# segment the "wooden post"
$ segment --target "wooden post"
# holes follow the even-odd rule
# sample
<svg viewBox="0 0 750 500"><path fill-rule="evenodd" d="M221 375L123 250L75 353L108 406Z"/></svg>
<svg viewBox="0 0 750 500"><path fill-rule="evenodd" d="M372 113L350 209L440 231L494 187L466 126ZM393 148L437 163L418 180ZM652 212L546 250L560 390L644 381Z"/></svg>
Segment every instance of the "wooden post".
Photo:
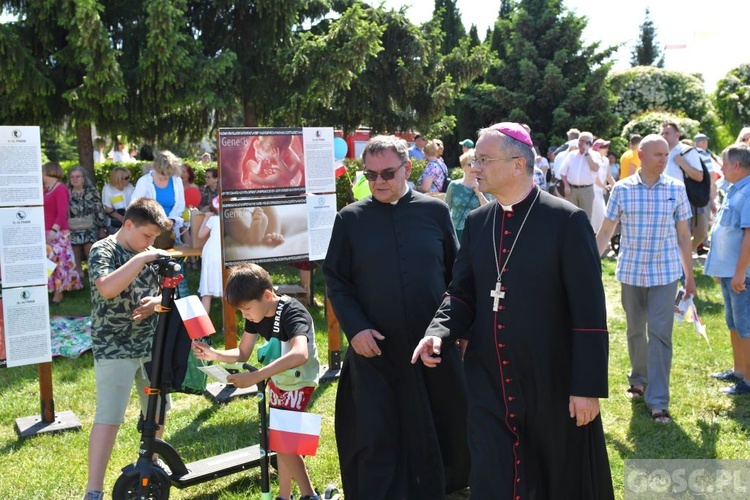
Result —
<svg viewBox="0 0 750 500"><path fill-rule="evenodd" d="M38 371L40 391L41 415L17 418L16 423L17 432L22 439L39 435L40 434L56 433L68 430L80 430L81 424L73 412L69 411L64 411L56 414L54 406L52 379L52 362L47 362L38 364Z"/></svg>
<svg viewBox="0 0 750 500"><path fill-rule="evenodd" d="M341 371L341 335L340 326L328 297L326 293L326 315L328 334L328 353L329 369L321 376L321 381L325 381L338 379Z"/></svg>
<svg viewBox="0 0 750 500"><path fill-rule="evenodd" d="M41 413L42 422L48 424L53 423L55 418L54 403L52 381L52 366L51 362L47 362L38 364L39 383L40 387Z"/></svg>

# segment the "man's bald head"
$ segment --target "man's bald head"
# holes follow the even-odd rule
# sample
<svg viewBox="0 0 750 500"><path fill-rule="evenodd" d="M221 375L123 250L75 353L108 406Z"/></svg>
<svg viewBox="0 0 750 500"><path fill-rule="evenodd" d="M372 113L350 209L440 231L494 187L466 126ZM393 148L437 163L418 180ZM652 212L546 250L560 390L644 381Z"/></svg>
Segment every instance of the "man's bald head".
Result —
<svg viewBox="0 0 750 500"><path fill-rule="evenodd" d="M648 147L653 144L658 143L662 143L668 147L668 143L661 135L657 134L650 134L642 139L639 145L639 150L643 150L644 148Z"/></svg>
<svg viewBox="0 0 750 500"><path fill-rule="evenodd" d="M639 146L638 154L641 161L641 169L648 175L658 176L662 174L667 164L670 149L667 140L661 136L656 134L652 134L644 137Z"/></svg>

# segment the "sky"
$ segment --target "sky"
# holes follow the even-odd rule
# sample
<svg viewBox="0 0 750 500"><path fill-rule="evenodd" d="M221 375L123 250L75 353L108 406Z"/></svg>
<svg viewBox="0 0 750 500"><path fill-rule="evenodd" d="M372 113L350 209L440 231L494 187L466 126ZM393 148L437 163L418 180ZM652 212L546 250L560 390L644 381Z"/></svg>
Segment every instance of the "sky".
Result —
<svg viewBox="0 0 750 500"><path fill-rule="evenodd" d="M703 74L706 91L713 92L719 79L723 78L729 70L741 64L750 62L747 39L747 27L750 23L750 2L743 0L662 0L658 2L647 0L601 0L597 2L590 0L563 0L566 7L588 18L588 25L583 35L586 43L601 42L603 47L625 44L616 54L614 69L624 69L628 67L632 48L638 38L646 7L650 7L650 15L657 32L657 42L672 47L665 50L665 69ZM488 27L496 20L501 0L457 0L457 6L467 30L473 24L477 25L479 36L483 38ZM431 17L434 9L434 0L383 0L385 7L397 8L408 5L407 16L415 23L425 22Z"/></svg>

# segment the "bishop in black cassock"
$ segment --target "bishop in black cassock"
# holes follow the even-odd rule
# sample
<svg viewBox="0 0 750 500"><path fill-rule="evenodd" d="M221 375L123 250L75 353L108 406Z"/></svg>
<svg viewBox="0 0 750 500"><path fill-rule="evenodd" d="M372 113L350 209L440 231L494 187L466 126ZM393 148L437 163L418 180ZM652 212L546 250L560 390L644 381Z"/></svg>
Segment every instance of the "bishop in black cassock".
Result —
<svg viewBox="0 0 750 500"><path fill-rule="evenodd" d="M470 483L473 499L599 500L614 498L598 400L607 396L608 334L606 324L606 309L599 256L587 214L567 202L539 190L532 182L534 155L529 134L517 124L504 123L481 131L473 164L482 191L492 193L499 200L474 210L467 219L451 285L412 360L422 359L427 366L441 365L440 350L472 325L464 360L469 399L468 438L472 464Z"/></svg>
<svg viewBox="0 0 750 500"><path fill-rule="evenodd" d="M434 314L450 281L457 248L457 242L447 206L442 201L411 191L405 183L412 169L406 153L406 143L394 137L377 137L372 140L363 153L366 175L376 175L369 183L373 195L342 209L337 216L323 269L329 298L340 324L350 343L345 356L337 393L335 427L344 492L347 499L432 500L444 498L446 490L454 490L468 485L469 456L466 441L466 391L459 351L454 345L443 350L444 362L438 371L408 362Z"/></svg>

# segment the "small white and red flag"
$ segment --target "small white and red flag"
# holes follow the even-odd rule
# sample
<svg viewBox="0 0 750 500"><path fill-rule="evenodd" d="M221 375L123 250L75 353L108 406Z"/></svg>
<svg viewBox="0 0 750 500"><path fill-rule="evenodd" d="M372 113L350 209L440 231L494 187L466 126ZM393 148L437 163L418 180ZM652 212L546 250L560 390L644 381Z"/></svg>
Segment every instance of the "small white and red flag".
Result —
<svg viewBox="0 0 750 500"><path fill-rule="evenodd" d="M338 178L346 174L346 167L343 161L339 160L337 160L335 164L335 168L334 173L335 178Z"/></svg>
<svg viewBox="0 0 750 500"><path fill-rule="evenodd" d="M189 336L193 340L207 336L216 332L215 328L212 323L203 305L197 296L194 295L176 300L175 304L186 328Z"/></svg>
<svg viewBox="0 0 750 500"><path fill-rule="evenodd" d="M269 438L269 449L278 453L311 456L316 455L321 429L321 415L270 408Z"/></svg>

